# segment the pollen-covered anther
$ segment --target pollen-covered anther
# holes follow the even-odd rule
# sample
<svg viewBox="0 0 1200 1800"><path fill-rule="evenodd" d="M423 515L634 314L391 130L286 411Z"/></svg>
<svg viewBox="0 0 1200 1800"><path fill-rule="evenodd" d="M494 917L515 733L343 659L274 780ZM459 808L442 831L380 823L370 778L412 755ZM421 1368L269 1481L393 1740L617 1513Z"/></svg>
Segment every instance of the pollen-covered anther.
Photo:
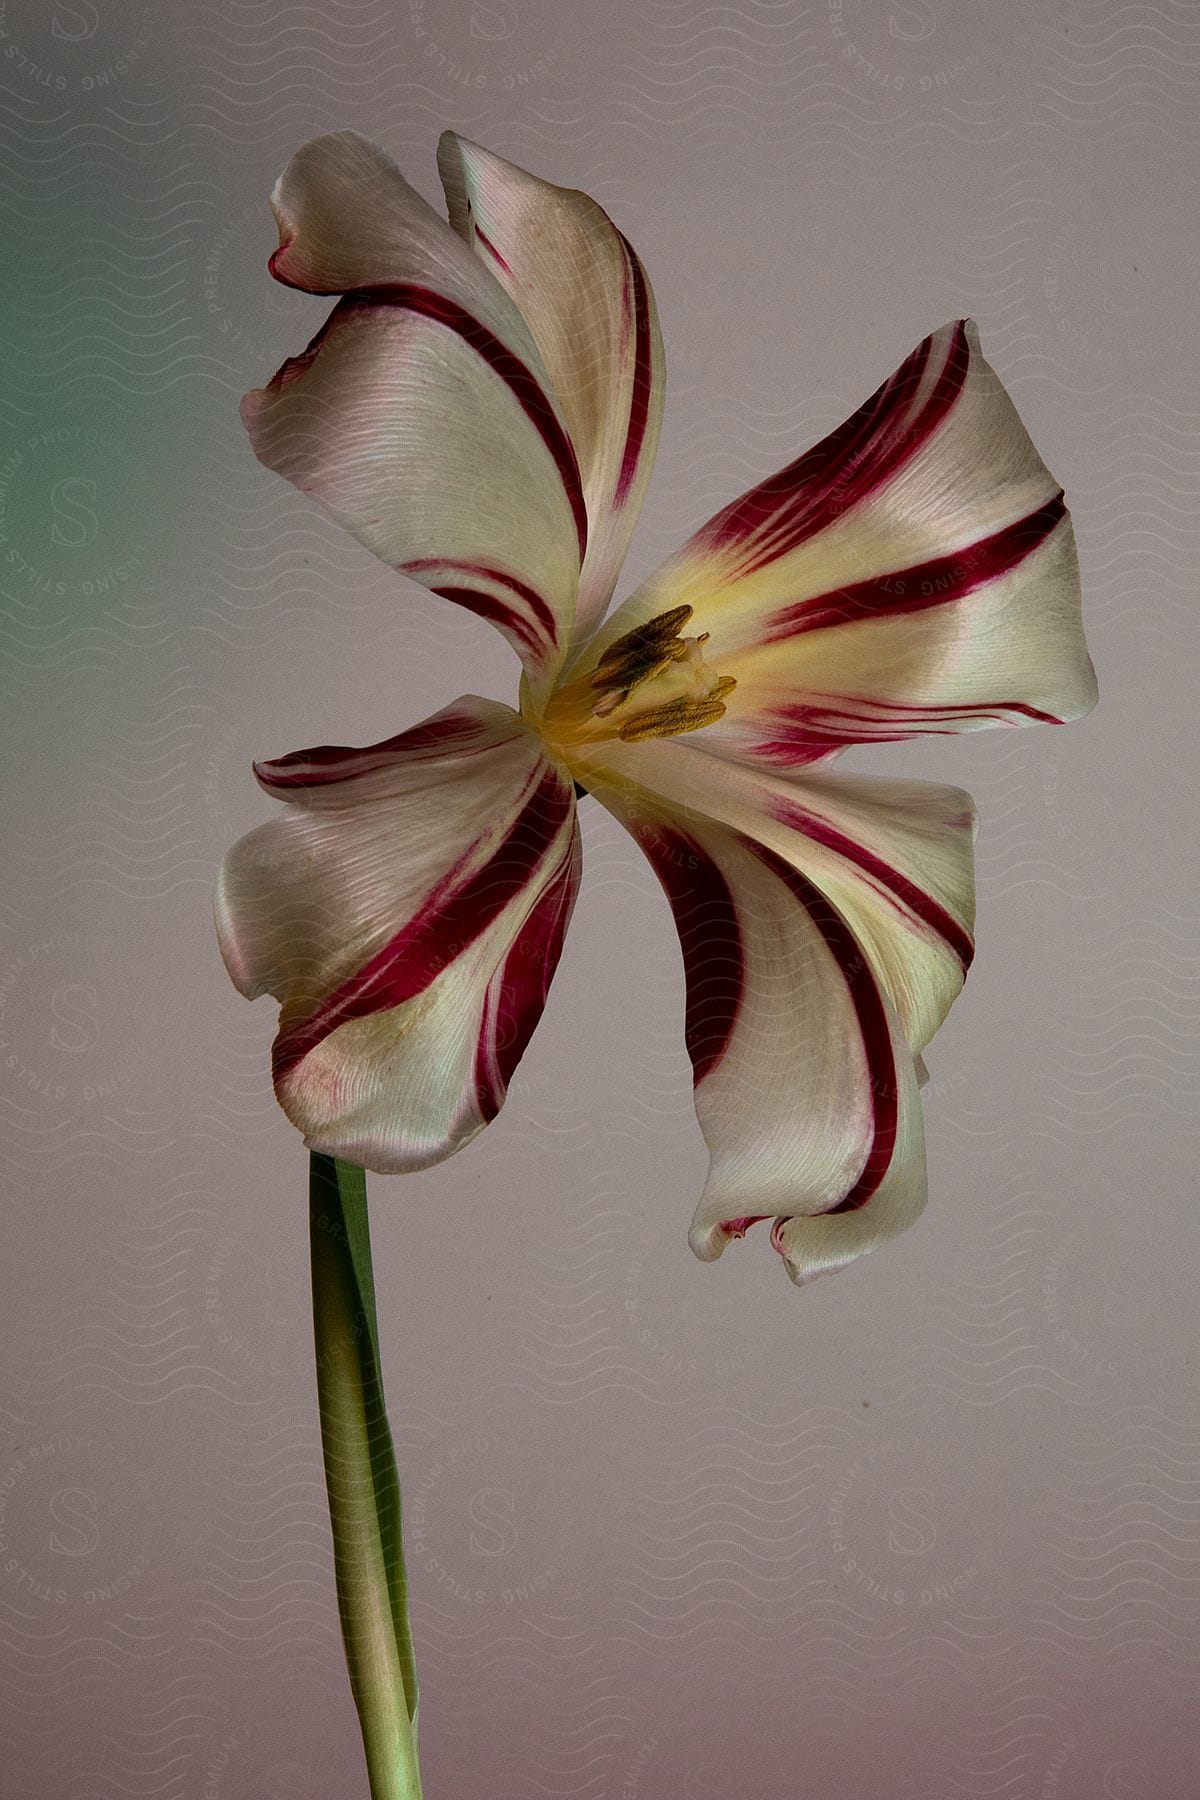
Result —
<svg viewBox="0 0 1200 1800"><path fill-rule="evenodd" d="M653 680L670 667L671 663L683 659L687 654L690 640L676 639L670 641L657 661L646 667L638 667L632 671L623 664L619 670L605 674L598 672L591 678L591 687L605 689L592 708L593 716L602 718L614 711L628 699L634 687Z"/></svg>
<svg viewBox="0 0 1200 1800"><path fill-rule="evenodd" d="M658 671L662 665L685 655L687 645L678 635L681 626L692 616L691 605L682 604L655 617L618 638L604 651L591 678L593 688L629 690Z"/></svg>
<svg viewBox="0 0 1200 1800"><path fill-rule="evenodd" d="M622 741L633 742L655 737L665 737L690 732L716 722L725 714L724 698L737 686L733 677L720 677L708 697L698 699L681 696L639 713L619 724L618 734Z"/></svg>
<svg viewBox="0 0 1200 1800"><path fill-rule="evenodd" d="M724 714L724 697L736 686L733 677L720 677L706 666L701 650L710 638L707 632L686 639L678 634L693 612L686 603L657 616L620 637L604 652L587 683L591 691L601 690L589 709L593 720L611 720L619 737L626 742L693 731L716 721Z"/></svg>

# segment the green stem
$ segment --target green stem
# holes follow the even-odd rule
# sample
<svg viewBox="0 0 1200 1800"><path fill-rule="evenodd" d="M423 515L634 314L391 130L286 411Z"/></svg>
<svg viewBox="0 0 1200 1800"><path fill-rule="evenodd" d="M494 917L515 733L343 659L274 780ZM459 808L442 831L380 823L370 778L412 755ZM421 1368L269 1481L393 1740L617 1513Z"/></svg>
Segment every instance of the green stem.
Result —
<svg viewBox="0 0 1200 1800"><path fill-rule="evenodd" d="M373 1800L422 1800L416 1745L417 1690L402 1547L400 1490L382 1386L364 1170L314 1152L310 1164L310 1235L316 1368L325 1470L333 1537L338 1604L351 1686L360 1721Z"/></svg>

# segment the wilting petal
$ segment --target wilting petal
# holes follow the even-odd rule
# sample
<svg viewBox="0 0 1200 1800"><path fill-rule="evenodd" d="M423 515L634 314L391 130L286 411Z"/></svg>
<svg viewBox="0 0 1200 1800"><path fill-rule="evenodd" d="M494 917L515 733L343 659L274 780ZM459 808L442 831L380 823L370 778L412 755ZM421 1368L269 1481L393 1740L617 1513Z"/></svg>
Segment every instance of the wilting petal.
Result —
<svg viewBox="0 0 1200 1800"><path fill-rule="evenodd" d="M773 1240L797 1283L842 1266L913 1222L926 1195L922 1124L913 1054L882 982L846 918L809 876L767 844L694 812L675 813L630 785L593 791L627 825L651 861L672 905L682 946L687 987L685 1036L694 1071L696 1111L711 1154L710 1174L690 1231L692 1248L707 1261L753 1222L776 1215Z"/></svg>
<svg viewBox="0 0 1200 1800"><path fill-rule="evenodd" d="M801 775L755 769L706 752L707 729L694 737L606 745L579 773L598 796L606 800L610 783L626 793L655 795L686 828L692 819L710 820L738 831L802 872L838 910L868 956L915 1054L930 1041L960 991L973 957L975 812L970 796L960 789L926 782L806 771Z"/></svg>
<svg viewBox="0 0 1200 1800"><path fill-rule="evenodd" d="M572 783L544 755L538 741L509 708L468 696L411 731L364 750L323 747L255 766L264 789L291 803L283 816L242 838L226 860L216 898L218 933L229 973L247 998L268 992L283 1002L273 1058L276 1097L311 1147L383 1173L425 1168L463 1145L494 1117L538 1018L559 956L578 882L579 852Z"/></svg>
<svg viewBox="0 0 1200 1800"><path fill-rule="evenodd" d="M290 285L346 295L306 351L285 363L266 388L246 395L243 416L259 459L309 493L383 561L496 623L520 655L537 690L559 663L571 631L579 571L587 540L587 514L574 450L535 343L517 308L459 237L408 184L380 150L352 132L311 141L292 160L272 196L283 239L270 264L277 277Z"/></svg>
<svg viewBox="0 0 1200 1800"><path fill-rule="evenodd" d="M576 636L586 633L607 607L641 507L658 443L666 372L654 295L636 253L599 205L582 192L549 184L452 132L443 133L438 159L452 224L518 306L530 328L560 402L580 464L589 521L588 549L581 577Z"/></svg>
<svg viewBox="0 0 1200 1800"><path fill-rule="evenodd" d="M1079 574L1072 531L1058 484L1043 464L1001 383L980 354L976 330L969 321L934 332L852 418L812 450L717 514L613 616L598 638L598 648L640 622L686 602L695 609L687 629L710 632L706 659L738 684L711 739L730 753L780 765L814 760L851 743L1079 716L1095 701L1095 683L1080 624Z"/></svg>

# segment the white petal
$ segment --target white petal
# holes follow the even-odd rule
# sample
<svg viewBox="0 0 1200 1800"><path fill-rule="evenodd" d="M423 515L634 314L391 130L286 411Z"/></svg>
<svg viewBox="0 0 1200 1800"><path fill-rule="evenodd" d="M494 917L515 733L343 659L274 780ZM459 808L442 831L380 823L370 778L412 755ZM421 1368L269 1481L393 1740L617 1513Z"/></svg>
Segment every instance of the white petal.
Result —
<svg viewBox="0 0 1200 1800"><path fill-rule="evenodd" d="M584 192L552 185L454 133L445 132L438 149L451 222L518 306L532 333L565 416L579 460L589 517L589 543L581 577L576 636L586 634L607 606L642 505L659 437L665 381L663 348L653 293L638 256L601 207Z"/></svg>
<svg viewBox="0 0 1200 1800"><path fill-rule="evenodd" d="M376 1171L395 1172L427 1167L462 1146L494 1116L543 1006L578 885L579 853L571 780L545 758L538 741L509 708L469 696L407 733L362 751L323 747L257 766L263 787L290 802L283 816L242 838L226 860L216 898L218 933L229 972L244 995L273 994L282 1004L273 1060L277 1098L310 1146Z"/></svg>
<svg viewBox="0 0 1200 1800"><path fill-rule="evenodd" d="M710 1174L689 1235L694 1251L708 1261L756 1220L777 1215L772 1240L797 1284L842 1266L913 1223L926 1194L922 1123L913 1054L882 982L843 914L809 877L769 846L692 810L685 815L630 785L598 786L595 795L627 825L653 864L674 909L687 980L686 1038L694 1069L696 1111L711 1154Z"/></svg>
<svg viewBox="0 0 1200 1800"><path fill-rule="evenodd" d="M652 794L682 822L707 818L765 846L807 876L838 909L872 963L915 1054L931 1040L961 989L973 956L975 811L970 796L960 789L939 784L804 770L804 774L760 770L706 751L714 733L708 728L689 737L606 745L578 768L581 780L600 796L612 785L631 795Z"/></svg>
<svg viewBox="0 0 1200 1800"><path fill-rule="evenodd" d="M447 221L409 183L382 149L355 131L339 131L310 140L293 155L269 198L280 231L280 244L268 263L272 274L283 283L312 293L334 295L387 287L406 282L421 283L468 310L544 376L536 346L518 309Z"/></svg>
<svg viewBox="0 0 1200 1800"><path fill-rule="evenodd" d="M1059 722L1081 715L1095 700L1095 680L1081 629L1078 563L1060 488L1038 455L996 373L982 359L974 326L964 321L928 337L858 412L821 444L717 514L613 616L598 638L598 647L644 620L685 602L695 609L688 628L711 632L705 658L739 683L712 738L730 753L778 766L813 761L847 744L1032 721Z"/></svg>
<svg viewBox="0 0 1200 1800"><path fill-rule="evenodd" d="M286 362L266 388L247 394L242 413L259 459L309 493L376 555L436 591L495 621L520 654L537 691L557 667L571 633L579 571L587 540L587 514L575 452L536 345L516 306L449 225L411 188L382 152L355 133L338 133L306 144L289 165L272 196L283 240L271 263L276 277L292 285L346 295L305 353Z"/></svg>

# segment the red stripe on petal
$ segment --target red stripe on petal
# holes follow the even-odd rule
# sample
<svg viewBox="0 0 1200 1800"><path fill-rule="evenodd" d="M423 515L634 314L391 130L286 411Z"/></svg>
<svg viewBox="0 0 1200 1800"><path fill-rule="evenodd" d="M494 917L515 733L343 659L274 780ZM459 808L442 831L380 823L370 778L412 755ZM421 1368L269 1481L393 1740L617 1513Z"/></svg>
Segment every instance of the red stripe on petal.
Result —
<svg viewBox="0 0 1200 1800"><path fill-rule="evenodd" d="M685 1043L693 1066L695 1082L699 1083L720 1064L734 1029L743 997L745 977L741 931L733 896L718 866L696 842L681 833L658 827L633 827L637 841L648 858L671 904L682 950L686 981Z"/></svg>
<svg viewBox="0 0 1200 1800"><path fill-rule="evenodd" d="M543 440L560 473L574 519L581 563L587 546L587 512L575 449L535 374L488 327L452 299L415 284L399 283L376 286L345 296L334 313L383 306L402 308L446 326L464 340L504 381Z"/></svg>
<svg viewBox="0 0 1200 1800"><path fill-rule="evenodd" d="M947 555L815 596L782 609L766 619L762 643L773 643L806 632L867 620L914 613L962 599L1007 573L1043 544L1067 514L1062 491L1032 513L994 533Z"/></svg>
<svg viewBox="0 0 1200 1800"><path fill-rule="evenodd" d="M931 895L893 866L819 815L789 800L777 799L772 807L773 816L782 823L854 864L942 938L958 958L965 972L973 961L975 946L970 933Z"/></svg>
<svg viewBox="0 0 1200 1800"><path fill-rule="evenodd" d="M929 716L937 716L946 719L970 716L993 716L998 718L1005 713L1017 713L1035 722L1062 724L1065 720L1023 702L994 701L951 704L909 702L892 704L883 702L873 702L880 707L890 705L890 710L897 716L906 716L914 720Z"/></svg>
<svg viewBox="0 0 1200 1800"><path fill-rule="evenodd" d="M475 1070L477 1100L482 1117L490 1123L502 1105L509 1083L542 1014L578 892L580 873L578 838L576 833L560 870L531 911L488 989L477 1048Z"/></svg>
<svg viewBox="0 0 1200 1800"><path fill-rule="evenodd" d="M422 760L422 753L441 758L455 748L473 754L490 747L489 743L479 744L480 720L470 714L445 712L420 725L370 747L352 747L321 745L252 764L255 776L265 791L287 793L296 789L323 786L352 780L397 759Z"/></svg>
<svg viewBox="0 0 1200 1800"><path fill-rule="evenodd" d="M872 1137L867 1157L853 1187L834 1205L823 1210L830 1213L852 1212L867 1204L882 1183L894 1154L899 1118L899 1084L886 1008L868 961L851 930L839 912L811 881L766 847L746 838L743 844L754 852L789 890L809 916L840 969L848 989L863 1046L872 1115Z"/></svg>
<svg viewBox="0 0 1200 1800"><path fill-rule="evenodd" d="M919 451L945 419L965 384L971 354L963 321L952 333L935 380L926 385L935 340L932 335L921 342L894 374L840 427L803 455L729 505L697 533L693 543L702 550L719 551L742 545L749 554L729 579L749 573L791 551L869 497Z"/></svg>
<svg viewBox="0 0 1200 1800"><path fill-rule="evenodd" d="M451 569L502 585L518 596L528 608L532 623L549 643L553 644L557 637L557 625L552 609L546 600L528 584L497 568L456 559L427 557L405 561L397 566L405 573L426 572L435 568ZM433 591L444 594L445 590L439 588Z"/></svg>
<svg viewBox="0 0 1200 1800"><path fill-rule="evenodd" d="M507 835L482 866L466 876L473 854L469 850L433 890L418 913L379 951L322 1002L309 1018L279 1032L273 1051L273 1074L278 1083L323 1039L344 1024L403 1004L426 990L477 939L536 876L550 842L569 817L574 802L571 786L552 768L546 772Z"/></svg>
<svg viewBox="0 0 1200 1800"><path fill-rule="evenodd" d="M762 716L762 729L770 734L747 746L747 753L766 763L789 766L820 760L836 747L851 743L899 742L920 735L957 735L961 719L989 719L999 726L1024 721L1062 725L1062 719L1023 702L1005 701L951 703L887 702L866 696L828 695L816 701L794 703Z"/></svg>
<svg viewBox="0 0 1200 1800"><path fill-rule="evenodd" d="M627 256L629 276L633 290L632 314L635 337L634 371L625 444L612 504L619 507L624 504L633 483L645 440L652 390L652 342L649 289L640 260L623 234L618 233Z"/></svg>
<svg viewBox="0 0 1200 1800"><path fill-rule="evenodd" d="M514 636L525 653L536 655L546 648L521 614L494 595L474 589L455 586L437 586L430 591L461 606L468 611Z"/></svg>
<svg viewBox="0 0 1200 1800"><path fill-rule="evenodd" d="M485 249L501 269L507 274L512 275L512 269L504 257L476 222L474 228L476 239Z"/></svg>

